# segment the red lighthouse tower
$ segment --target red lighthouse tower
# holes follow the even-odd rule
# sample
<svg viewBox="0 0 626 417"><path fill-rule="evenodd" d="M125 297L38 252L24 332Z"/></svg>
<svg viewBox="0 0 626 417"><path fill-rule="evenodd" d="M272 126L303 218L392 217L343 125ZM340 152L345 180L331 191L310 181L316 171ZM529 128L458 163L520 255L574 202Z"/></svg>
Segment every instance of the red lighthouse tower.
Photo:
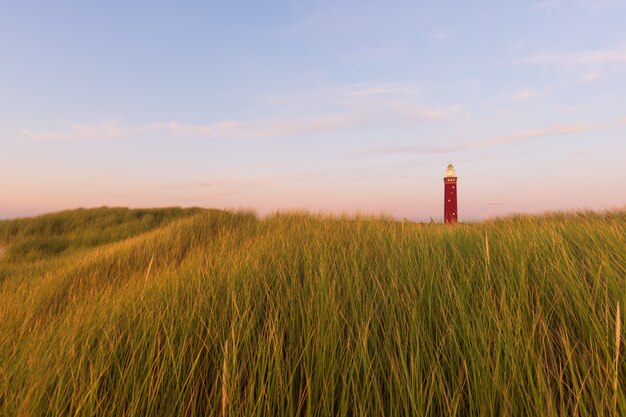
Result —
<svg viewBox="0 0 626 417"><path fill-rule="evenodd" d="M444 180L444 221L446 224L451 223L455 223L458 221L457 198L457 177L453 165L449 163Z"/></svg>

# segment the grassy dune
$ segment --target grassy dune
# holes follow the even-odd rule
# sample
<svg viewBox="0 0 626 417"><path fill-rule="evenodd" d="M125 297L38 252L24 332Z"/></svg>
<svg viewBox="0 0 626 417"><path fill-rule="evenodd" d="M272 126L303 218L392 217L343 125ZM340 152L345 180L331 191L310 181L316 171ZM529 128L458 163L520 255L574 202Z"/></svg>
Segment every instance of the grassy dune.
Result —
<svg viewBox="0 0 626 417"><path fill-rule="evenodd" d="M297 213L278 215L261 220L251 213L193 209L136 210L100 209L71 211L34 218L0 222L0 240L7 248L0 261L0 416L103 416L308 415L498 415L567 416L626 415L626 331L621 331L621 357L616 348L617 305L626 307L626 211L571 213L515 217L455 226L402 223L380 218L334 218Z"/></svg>

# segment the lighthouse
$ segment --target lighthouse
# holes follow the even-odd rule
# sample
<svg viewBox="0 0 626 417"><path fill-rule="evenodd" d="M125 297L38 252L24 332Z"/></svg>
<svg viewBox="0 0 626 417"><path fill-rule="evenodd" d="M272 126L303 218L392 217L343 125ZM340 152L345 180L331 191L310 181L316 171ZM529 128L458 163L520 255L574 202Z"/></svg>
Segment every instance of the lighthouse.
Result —
<svg viewBox="0 0 626 417"><path fill-rule="evenodd" d="M446 224L451 223L455 223L458 221L457 198L457 176L453 165L449 163L444 180L444 221Z"/></svg>

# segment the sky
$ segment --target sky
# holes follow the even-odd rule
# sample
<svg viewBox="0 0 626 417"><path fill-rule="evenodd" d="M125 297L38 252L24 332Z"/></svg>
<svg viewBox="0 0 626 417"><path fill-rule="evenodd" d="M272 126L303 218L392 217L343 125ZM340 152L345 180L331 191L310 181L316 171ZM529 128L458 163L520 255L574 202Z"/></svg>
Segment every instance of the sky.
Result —
<svg viewBox="0 0 626 417"><path fill-rule="evenodd" d="M579 209L606 209L626 206L626 0L447 1L293 0L237 1L0 1L0 218L12 218L80 207L115 206L139 207L192 206L256 210L261 215L290 210L337 213L384 213L401 219L442 221L443 213L443 177L448 163L454 163L458 177L459 219L468 221L509 214Z"/></svg>

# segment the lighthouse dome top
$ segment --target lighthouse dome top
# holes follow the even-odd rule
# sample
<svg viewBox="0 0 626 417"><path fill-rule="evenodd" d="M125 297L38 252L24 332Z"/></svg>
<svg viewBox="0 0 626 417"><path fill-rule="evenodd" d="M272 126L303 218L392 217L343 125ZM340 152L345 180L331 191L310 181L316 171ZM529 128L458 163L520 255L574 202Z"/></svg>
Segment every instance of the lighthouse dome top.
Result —
<svg viewBox="0 0 626 417"><path fill-rule="evenodd" d="M451 164L450 164L447 166L446 175L444 176L449 177L456 177L456 174L454 166Z"/></svg>

